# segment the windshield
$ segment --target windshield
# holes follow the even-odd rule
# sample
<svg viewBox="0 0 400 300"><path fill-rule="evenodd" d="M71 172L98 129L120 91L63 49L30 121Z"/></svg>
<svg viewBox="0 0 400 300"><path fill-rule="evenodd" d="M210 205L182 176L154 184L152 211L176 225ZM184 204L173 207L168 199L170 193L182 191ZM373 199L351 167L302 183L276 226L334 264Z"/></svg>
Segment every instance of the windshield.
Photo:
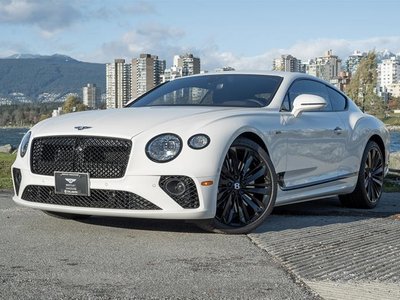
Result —
<svg viewBox="0 0 400 300"><path fill-rule="evenodd" d="M227 74L219 75L190 76L168 82L159 86L127 105L127 107L162 106L227 106L250 107L261 107L269 105L282 80L280 76L255 75Z"/></svg>

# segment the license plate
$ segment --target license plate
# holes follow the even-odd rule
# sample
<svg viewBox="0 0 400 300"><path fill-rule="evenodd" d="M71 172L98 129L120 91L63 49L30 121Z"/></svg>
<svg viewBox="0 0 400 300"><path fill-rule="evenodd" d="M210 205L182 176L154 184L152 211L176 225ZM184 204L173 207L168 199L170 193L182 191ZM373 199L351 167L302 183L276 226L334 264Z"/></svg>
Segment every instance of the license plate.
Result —
<svg viewBox="0 0 400 300"><path fill-rule="evenodd" d="M58 194L70 195L83 196L90 196L89 179L89 173L59 172L54 172L55 180L55 193Z"/></svg>

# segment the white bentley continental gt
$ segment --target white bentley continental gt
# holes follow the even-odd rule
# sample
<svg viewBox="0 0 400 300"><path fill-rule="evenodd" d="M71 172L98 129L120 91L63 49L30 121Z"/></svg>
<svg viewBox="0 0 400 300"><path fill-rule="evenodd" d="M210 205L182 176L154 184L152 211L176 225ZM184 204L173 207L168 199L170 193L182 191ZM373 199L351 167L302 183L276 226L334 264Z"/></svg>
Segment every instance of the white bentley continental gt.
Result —
<svg viewBox="0 0 400 300"><path fill-rule="evenodd" d="M227 233L248 233L262 223L276 206L338 195L342 205L363 208L374 208L381 198L384 178L388 170L389 148L389 134L382 122L364 113L344 94L329 84L314 77L299 73L249 73L226 72L179 78L161 85L127 104L125 108L69 114L43 121L32 128L22 139L17 158L12 168L15 195L12 200L21 205L41 210L51 215L71 219L92 216L109 216L156 219L189 219L208 231Z"/></svg>

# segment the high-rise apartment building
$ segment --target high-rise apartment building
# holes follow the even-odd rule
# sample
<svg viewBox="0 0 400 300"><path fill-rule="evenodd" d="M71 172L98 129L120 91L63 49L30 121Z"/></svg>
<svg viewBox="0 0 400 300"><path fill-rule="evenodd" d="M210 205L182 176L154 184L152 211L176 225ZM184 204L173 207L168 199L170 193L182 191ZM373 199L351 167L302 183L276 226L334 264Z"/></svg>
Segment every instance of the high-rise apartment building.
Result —
<svg viewBox="0 0 400 300"><path fill-rule="evenodd" d="M291 55L281 55L281 57L273 60L273 70L277 71L294 72L301 72L301 60L299 60Z"/></svg>
<svg viewBox="0 0 400 300"><path fill-rule="evenodd" d="M115 59L114 63L108 63L106 66L106 104L107 108L122 108L132 98L131 91L131 76L132 72L130 64L126 64L124 59Z"/></svg>
<svg viewBox="0 0 400 300"><path fill-rule="evenodd" d="M309 62L306 66L306 73L315 76L324 80L329 81L338 77L341 71L341 59L337 56L333 54L332 49L326 52L325 56L319 57L309 61Z"/></svg>
<svg viewBox="0 0 400 300"><path fill-rule="evenodd" d="M134 99L161 83L161 76L166 68L166 64L165 60L159 60L157 56L149 54L140 54L140 58L134 58L132 61L132 70L131 83L132 99Z"/></svg>
<svg viewBox="0 0 400 300"><path fill-rule="evenodd" d="M91 109L95 109L99 107L101 99L100 93L100 89L94 84L89 83L84 87L83 88L83 104L87 106L87 107Z"/></svg>
<svg viewBox="0 0 400 300"><path fill-rule="evenodd" d="M188 54L180 55L175 55L174 58L174 62L173 60L174 67L179 67L182 71L182 76L194 75L195 74L200 74L200 58L194 57L193 54L187 53Z"/></svg>
<svg viewBox="0 0 400 300"><path fill-rule="evenodd" d="M378 85L379 83L381 89L387 88L388 86L399 82L400 80L400 60L398 57L394 56L389 59L384 59L378 66Z"/></svg>
<svg viewBox="0 0 400 300"><path fill-rule="evenodd" d="M173 66L173 67L165 69L163 74L161 76L161 82L164 83L164 82L173 80L177 78L182 77L182 69L181 69L177 67Z"/></svg>
<svg viewBox="0 0 400 300"><path fill-rule="evenodd" d="M357 70L358 66L363 58L367 56L367 53L359 51L354 51L354 53L348 57L348 58L345 63L346 69L347 72L352 76L354 75Z"/></svg>

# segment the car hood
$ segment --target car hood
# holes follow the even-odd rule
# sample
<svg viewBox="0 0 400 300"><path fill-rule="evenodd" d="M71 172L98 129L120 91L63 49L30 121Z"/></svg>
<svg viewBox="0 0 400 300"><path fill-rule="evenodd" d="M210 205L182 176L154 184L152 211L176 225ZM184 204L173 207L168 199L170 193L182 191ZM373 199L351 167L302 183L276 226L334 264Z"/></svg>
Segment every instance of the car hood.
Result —
<svg viewBox="0 0 400 300"><path fill-rule="evenodd" d="M147 130L153 130L158 127L167 129L191 126L201 127L203 123L206 124L233 114L234 110L236 115L241 108L213 107L142 107L138 108L114 109L72 113L48 119L35 126L32 130L35 136L62 135L83 135L110 136L118 136L124 138L131 138Z"/></svg>

